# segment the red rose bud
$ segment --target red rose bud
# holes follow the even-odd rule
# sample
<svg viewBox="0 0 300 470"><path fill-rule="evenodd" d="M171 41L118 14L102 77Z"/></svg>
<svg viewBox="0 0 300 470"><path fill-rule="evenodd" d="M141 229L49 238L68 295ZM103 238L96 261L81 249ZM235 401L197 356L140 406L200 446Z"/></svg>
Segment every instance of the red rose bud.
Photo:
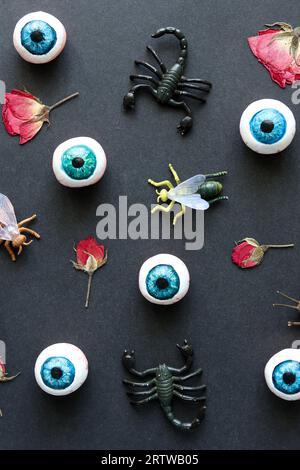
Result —
<svg viewBox="0 0 300 470"><path fill-rule="evenodd" d="M63 99L51 106L44 105L38 98L27 92L15 89L10 92L5 94L5 100L2 111L3 122L7 132L11 135L19 135L20 137L19 143L23 144L34 138L41 128L44 122L50 123L49 120L49 115L52 110L67 101L79 95L79 93L75 93Z"/></svg>
<svg viewBox="0 0 300 470"><path fill-rule="evenodd" d="M293 244L283 245L260 245L255 239L251 238L246 238L236 243L236 246L233 248L231 258L233 263L237 265L241 268L249 268L254 267L258 265L262 262L265 252L270 248L284 248L293 247Z"/></svg>
<svg viewBox="0 0 300 470"><path fill-rule="evenodd" d="M259 31L257 36L248 38L248 43L251 50L257 58L268 70L272 78L280 87L285 88L286 84L291 84L300 79L300 73L299 40L300 28L294 28L289 24L281 22L277 22L271 25L266 25L268 29Z"/></svg>
<svg viewBox="0 0 300 470"><path fill-rule="evenodd" d="M76 262L72 261L73 265L75 269L81 270L87 273L89 277L87 293L85 307L87 308L89 304L89 300L91 287L92 277L95 271L99 268L106 264L107 260L107 254L103 245L98 244L96 240L92 237L88 237L85 239L80 241L75 249L77 257Z"/></svg>

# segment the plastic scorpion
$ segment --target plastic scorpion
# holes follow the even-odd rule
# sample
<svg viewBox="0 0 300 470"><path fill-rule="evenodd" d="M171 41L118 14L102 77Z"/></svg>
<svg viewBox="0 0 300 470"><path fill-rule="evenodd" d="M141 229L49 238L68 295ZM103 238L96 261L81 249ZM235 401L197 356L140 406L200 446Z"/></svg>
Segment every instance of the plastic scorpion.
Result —
<svg viewBox="0 0 300 470"><path fill-rule="evenodd" d="M158 38L166 34L173 34L180 41L181 51L177 62L168 70L158 54L149 45L147 48L159 65L160 71L152 65L144 61L135 61L135 65L140 65L151 71L156 77L148 75L136 74L129 75L131 80L144 80L152 83L152 85L143 83L135 84L124 97L123 104L125 109L129 109L134 108L135 102L135 93L139 90L143 89L149 91L154 97L161 104L183 109L186 115L177 127L182 136L191 129L193 123L191 110L188 104L181 98L193 98L203 103L207 100L203 97L185 90L188 89L199 92L209 92L212 85L209 81L197 78L193 79L186 78L183 74L187 56L187 41L184 35L180 30L173 27L160 28L156 33L152 34L152 38ZM181 99L179 102L175 98Z"/></svg>
<svg viewBox="0 0 300 470"><path fill-rule="evenodd" d="M134 388L139 387L152 387L148 390L140 391L131 390L127 392L128 395L138 399L129 401L134 405L140 405L145 404L153 400L159 400L161 406L168 420L176 427L182 430L191 430L197 427L200 423L204 416L206 408L205 404L206 396L199 397L186 395L180 392L185 392L202 391L206 389L206 385L194 386L193 387L181 385L182 382L192 377L203 374L201 367L188 375L181 375L192 367L193 359L193 348L185 339L182 346L176 344L185 359L185 365L180 368L176 368L170 367L165 364L161 364L157 367L141 371L135 370L135 352L126 350L124 351L122 360L125 367L130 373L140 378L153 375L155 376L146 382L134 382L124 379L123 383ZM183 422L175 417L172 408L172 400L174 396L194 404L201 403L200 409L196 418L191 422Z"/></svg>

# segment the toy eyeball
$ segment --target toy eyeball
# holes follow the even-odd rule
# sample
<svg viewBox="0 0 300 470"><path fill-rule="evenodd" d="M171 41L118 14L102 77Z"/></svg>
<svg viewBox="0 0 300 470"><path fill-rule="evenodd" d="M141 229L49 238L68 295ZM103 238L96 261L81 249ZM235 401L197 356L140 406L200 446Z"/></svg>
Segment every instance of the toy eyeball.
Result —
<svg viewBox="0 0 300 470"><path fill-rule="evenodd" d="M41 11L28 14L23 17L17 22L13 35L13 40L15 48L21 57L28 62L36 64L43 64L51 61L54 59L61 53L65 46L66 40L66 31L62 23L53 15Z"/></svg>
<svg viewBox="0 0 300 470"><path fill-rule="evenodd" d="M41 352L36 361L34 371L37 383L42 390L49 394L57 396L63 396L75 392L85 381L88 374L88 362L86 357L82 351L77 347L68 343L57 343L46 348Z"/></svg>
<svg viewBox="0 0 300 470"><path fill-rule="evenodd" d="M291 349L284 349L273 356L266 365L265 370L265 377L267 385L272 392L279 397L285 400L291 401L300 400L300 349L289 348Z"/></svg>
<svg viewBox="0 0 300 470"><path fill-rule="evenodd" d="M139 288L143 296L149 301L156 304L167 305L175 303L182 299L186 294L189 288L190 278L188 269L182 260L175 256L168 254L159 254L146 260L140 268L139 277Z"/></svg>
<svg viewBox="0 0 300 470"><path fill-rule="evenodd" d="M245 144L252 150L260 154L273 154L281 152L290 145L294 137L296 129L296 124L294 116L291 110L283 103L277 100L271 99L262 99L252 103L246 108L241 117L240 124L240 134Z"/></svg>
<svg viewBox="0 0 300 470"><path fill-rule="evenodd" d="M105 171L107 163L106 156L102 147L96 140L88 137L77 137L68 140L59 145L54 152L52 164L54 173L57 179L62 185L73 188L85 187L97 183L102 177Z"/></svg>

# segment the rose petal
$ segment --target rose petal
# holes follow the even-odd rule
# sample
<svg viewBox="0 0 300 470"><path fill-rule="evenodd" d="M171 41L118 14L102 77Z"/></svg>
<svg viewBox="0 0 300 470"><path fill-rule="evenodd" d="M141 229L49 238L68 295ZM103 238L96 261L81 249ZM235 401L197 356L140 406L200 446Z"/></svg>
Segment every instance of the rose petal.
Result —
<svg viewBox="0 0 300 470"><path fill-rule="evenodd" d="M102 261L104 257L105 253L105 249L103 245L98 244L96 240L92 237L89 237L84 240L81 240L78 244L76 248L77 256L77 260L78 264L85 265L87 265L86 264L90 254L91 255L98 261Z"/></svg>
<svg viewBox="0 0 300 470"><path fill-rule="evenodd" d="M19 142L20 144L24 144L30 140L38 133L42 126L43 125L43 121L34 121L36 122L32 122L22 123L19 130L20 138Z"/></svg>
<svg viewBox="0 0 300 470"><path fill-rule="evenodd" d="M233 263L238 265L239 267L244 268L250 268L255 266L260 263L250 260L249 259L251 256L256 247L246 242L242 242L233 248L231 258Z"/></svg>

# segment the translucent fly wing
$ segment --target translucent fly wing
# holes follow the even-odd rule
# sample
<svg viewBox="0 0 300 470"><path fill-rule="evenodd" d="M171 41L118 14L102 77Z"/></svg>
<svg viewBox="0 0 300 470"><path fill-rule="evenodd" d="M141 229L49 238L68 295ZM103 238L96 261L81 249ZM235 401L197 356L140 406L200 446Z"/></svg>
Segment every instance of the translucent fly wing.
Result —
<svg viewBox="0 0 300 470"><path fill-rule="evenodd" d="M195 194L198 190L200 186L204 183L206 179L205 175L198 174L186 180L178 185L173 189L170 190L168 194L170 200L174 200L176 195L181 196Z"/></svg>
<svg viewBox="0 0 300 470"><path fill-rule="evenodd" d="M200 210L205 210L209 208L209 204L206 200L202 199L200 195L198 194L193 194L191 195L177 196L173 199L177 202L193 209Z"/></svg>
<svg viewBox="0 0 300 470"><path fill-rule="evenodd" d="M13 236L19 233L17 222L13 206L8 197L0 193L0 239L7 240L12 240Z"/></svg>

